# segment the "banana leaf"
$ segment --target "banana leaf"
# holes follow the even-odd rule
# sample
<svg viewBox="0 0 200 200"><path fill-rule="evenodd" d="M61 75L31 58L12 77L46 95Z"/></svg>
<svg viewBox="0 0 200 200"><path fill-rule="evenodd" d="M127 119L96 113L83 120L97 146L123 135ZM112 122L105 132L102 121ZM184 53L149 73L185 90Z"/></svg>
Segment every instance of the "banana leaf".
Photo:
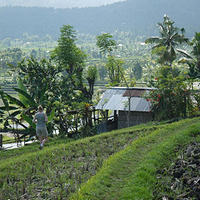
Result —
<svg viewBox="0 0 200 200"><path fill-rule="evenodd" d="M26 97L26 100L28 104L25 105L32 106L37 106L37 105L34 100L27 92L22 90L18 88L13 88L14 90L21 94L25 97Z"/></svg>
<svg viewBox="0 0 200 200"><path fill-rule="evenodd" d="M0 93L1 98L5 106L5 110L9 111L9 103L7 99L5 98L5 94L3 90L1 90Z"/></svg>
<svg viewBox="0 0 200 200"><path fill-rule="evenodd" d="M33 123L32 118L31 118L23 113L22 112L22 116L25 121L29 123L30 127L31 125L36 131L36 125L37 124Z"/></svg>
<svg viewBox="0 0 200 200"><path fill-rule="evenodd" d="M6 94L5 93L5 98L9 100L11 104L14 104L19 106L23 108L27 108L26 107L23 103L24 102L22 102L16 98L11 96L12 95ZM10 110L10 107L9 108Z"/></svg>
<svg viewBox="0 0 200 200"><path fill-rule="evenodd" d="M28 105L27 97L22 94L23 93L18 92L19 100L24 104L26 108L30 105ZM18 81L18 88L23 91L26 92L26 89L24 85L23 84L22 80L20 78Z"/></svg>
<svg viewBox="0 0 200 200"><path fill-rule="evenodd" d="M49 116L48 117L48 123L50 123L53 119L55 115L55 107L51 112Z"/></svg>
<svg viewBox="0 0 200 200"><path fill-rule="evenodd" d="M9 107L9 111L12 110L20 109L18 107L10 106ZM0 110L4 111L8 111L7 110L6 106L0 106Z"/></svg>
<svg viewBox="0 0 200 200"><path fill-rule="evenodd" d="M38 94L39 104L41 104L44 98L45 92L46 92L48 87L47 84L43 87L43 88L38 90Z"/></svg>
<svg viewBox="0 0 200 200"><path fill-rule="evenodd" d="M22 113L20 112L22 111L18 110L14 112L10 114L10 115L14 117Z"/></svg>

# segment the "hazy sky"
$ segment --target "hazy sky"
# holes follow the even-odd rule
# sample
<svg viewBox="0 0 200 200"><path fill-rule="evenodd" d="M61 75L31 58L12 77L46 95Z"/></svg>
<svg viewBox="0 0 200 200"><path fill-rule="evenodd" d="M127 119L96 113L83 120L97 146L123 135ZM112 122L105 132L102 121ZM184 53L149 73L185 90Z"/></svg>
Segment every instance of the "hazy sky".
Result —
<svg viewBox="0 0 200 200"><path fill-rule="evenodd" d="M104 5L110 4L121 1L122 0L65 0L66 4L68 3L74 6L75 7L85 7Z"/></svg>
<svg viewBox="0 0 200 200"><path fill-rule="evenodd" d="M117 2L124 1L126 0L0 0L0 6L21 6L29 6L50 7L61 8L84 7L91 7L104 5L111 4Z"/></svg>

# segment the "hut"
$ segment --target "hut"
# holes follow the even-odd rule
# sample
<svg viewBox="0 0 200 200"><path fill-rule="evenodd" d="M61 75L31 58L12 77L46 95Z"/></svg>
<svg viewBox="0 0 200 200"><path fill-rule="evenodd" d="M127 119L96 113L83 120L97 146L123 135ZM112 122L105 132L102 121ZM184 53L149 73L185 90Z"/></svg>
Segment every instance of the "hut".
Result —
<svg viewBox="0 0 200 200"><path fill-rule="evenodd" d="M151 121L153 118L153 114L150 110L150 102L141 96L145 92L149 93L148 92L154 89L155 88L137 87L128 88L124 87L115 87L106 90L98 104L96 105L95 109L105 113L104 120L99 126L98 131L101 132L110 131L114 129L119 129L132 126Z"/></svg>

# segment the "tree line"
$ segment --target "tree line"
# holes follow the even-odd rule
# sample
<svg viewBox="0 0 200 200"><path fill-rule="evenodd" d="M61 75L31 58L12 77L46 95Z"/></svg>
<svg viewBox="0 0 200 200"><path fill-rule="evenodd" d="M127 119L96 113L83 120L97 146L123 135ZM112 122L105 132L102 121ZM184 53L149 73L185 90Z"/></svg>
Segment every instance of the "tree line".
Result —
<svg viewBox="0 0 200 200"><path fill-rule="evenodd" d="M22 7L18 6L14 7L10 6L4 7L0 7L0 25L3 31L0 32L0 39L10 38L14 39L19 38L26 32L31 35L37 35L42 37L48 34L52 36L56 41L59 36L59 28L64 24L68 24L73 25L78 32L87 34L98 35L102 32L114 32L115 30L135 32L136 36L143 35L147 36L157 34L155 30L155 22L159 20L160 16L167 14L173 17L178 24L182 24L185 28L189 37L192 37L193 32L199 28L198 19L200 17L198 8L200 4L198 0L195 0L191 3L186 0L182 1L178 0L174 2L173 0L163 1L155 0L152 2L145 0L129 0L120 2L110 5L91 8L83 8L61 9L50 8L30 7ZM192 16L188 11L188 10L192 10Z"/></svg>

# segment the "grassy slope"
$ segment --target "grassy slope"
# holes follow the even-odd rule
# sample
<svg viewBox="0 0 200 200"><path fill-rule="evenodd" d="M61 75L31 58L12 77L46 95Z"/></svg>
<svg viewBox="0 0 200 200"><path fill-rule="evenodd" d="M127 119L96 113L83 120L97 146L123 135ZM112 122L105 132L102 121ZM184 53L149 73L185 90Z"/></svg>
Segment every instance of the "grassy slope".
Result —
<svg viewBox="0 0 200 200"><path fill-rule="evenodd" d="M71 199L105 199L144 199L148 200L153 199L153 192L156 182L156 174L157 170L161 169L170 164L172 160L176 155L175 153L177 149L183 147L187 144L196 139L195 135L199 133L200 123L195 119L192 120L186 120L175 123L158 130L147 136L134 141L130 146L111 157L105 163L98 174L90 179L89 182L82 186L79 192L75 194Z"/></svg>
<svg viewBox="0 0 200 200"><path fill-rule="evenodd" d="M155 183L155 174L157 170L170 162L178 145L184 145L194 138L187 135L192 132L196 133L199 129L198 118L190 120L182 121L169 125L162 125L158 126L152 125L142 125L102 134L97 136L76 141L66 142L61 141L57 142L53 141L48 143L45 149L39 152L38 145L29 146L6 152L0 152L0 199L13 199L18 198L22 195L26 195L30 198L47 199L64 199L68 198L75 199L136 199L136 195L144 195L144 199L151 198L153 187ZM81 187L80 193L76 191ZM189 126L196 123L197 125Z"/></svg>
<svg viewBox="0 0 200 200"><path fill-rule="evenodd" d="M127 146L140 135L149 134L158 127L154 126L149 126L145 125L116 131L99 135L93 137L71 142L50 141L42 151L38 150L38 145L39 144L5 152L0 152L0 199L11 199L18 198L25 193L32 199L37 198L46 199L67 198L80 187L80 185L90 179L101 167L104 160L115 153L123 149Z"/></svg>

